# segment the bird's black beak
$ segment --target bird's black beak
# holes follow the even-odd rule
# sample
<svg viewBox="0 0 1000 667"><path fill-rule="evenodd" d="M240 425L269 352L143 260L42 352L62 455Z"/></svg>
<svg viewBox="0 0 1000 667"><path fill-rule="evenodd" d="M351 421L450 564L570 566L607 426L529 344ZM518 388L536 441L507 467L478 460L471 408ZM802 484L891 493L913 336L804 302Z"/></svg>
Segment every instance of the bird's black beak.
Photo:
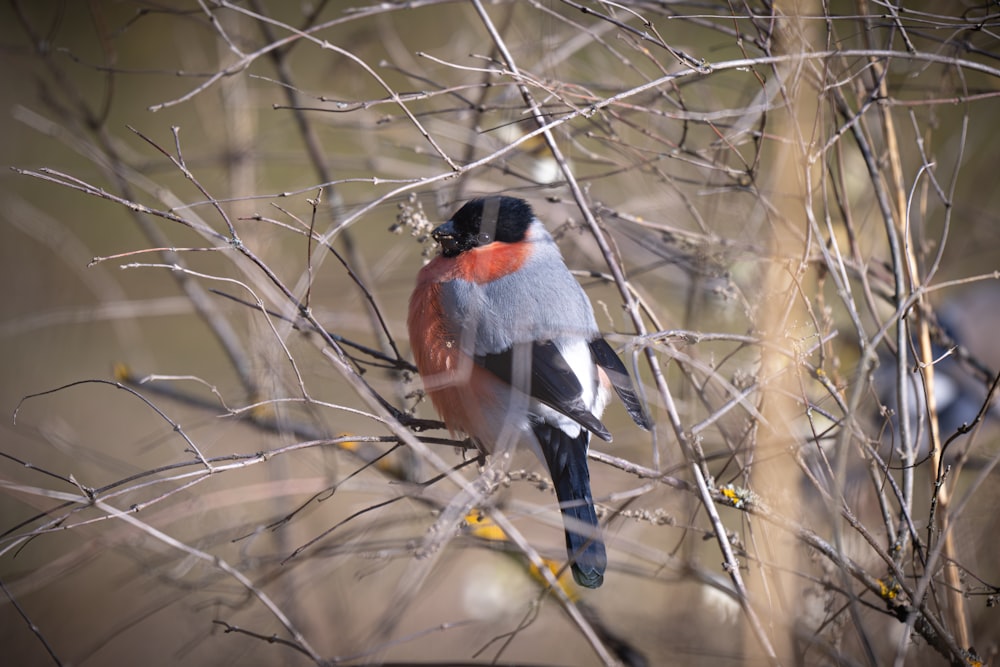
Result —
<svg viewBox="0 0 1000 667"><path fill-rule="evenodd" d="M449 220L434 229L431 234L435 241L441 245L444 256L449 257L459 254L463 249L459 241L453 222Z"/></svg>

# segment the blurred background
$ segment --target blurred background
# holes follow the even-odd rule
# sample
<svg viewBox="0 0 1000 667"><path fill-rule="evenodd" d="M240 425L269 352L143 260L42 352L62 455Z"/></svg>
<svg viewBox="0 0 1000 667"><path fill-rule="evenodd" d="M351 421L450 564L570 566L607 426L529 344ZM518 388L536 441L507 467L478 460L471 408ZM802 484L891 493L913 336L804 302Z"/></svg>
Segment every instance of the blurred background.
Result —
<svg viewBox="0 0 1000 667"><path fill-rule="evenodd" d="M0 399L0 641L7 664L356 664L965 665L995 663L1000 642L996 441L992 388L1000 368L1000 231L997 188L1000 55L995 4L592 2L31 2L15 0L3 7L0 160L0 256L4 274ZM597 320L638 378L658 427L642 433L618 405L605 416L615 443L595 443L589 466L609 548L609 571L602 589L548 588L524 547L562 566L563 529L545 469L528 454L514 460L497 492L461 506L454 476L477 479L476 457L437 426L412 367L404 316L416 273L434 250L426 234L469 198L501 191L530 200L594 303ZM443 510L475 504L483 513L456 525Z"/></svg>

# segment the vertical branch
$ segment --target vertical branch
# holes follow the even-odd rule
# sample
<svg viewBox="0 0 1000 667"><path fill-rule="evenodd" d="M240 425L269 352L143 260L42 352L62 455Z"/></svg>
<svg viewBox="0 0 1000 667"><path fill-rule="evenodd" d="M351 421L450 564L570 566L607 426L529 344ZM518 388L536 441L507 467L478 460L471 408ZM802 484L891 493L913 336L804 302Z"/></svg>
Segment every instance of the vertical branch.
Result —
<svg viewBox="0 0 1000 667"><path fill-rule="evenodd" d="M810 146L816 143L815 133L821 128L814 65L806 57L816 40L816 25L805 17L821 13L819 3L798 4L777 15L780 20L773 45L780 55L793 56L789 62L773 66L772 76L783 104L783 113L772 113L767 133L785 137L762 172L766 177L759 190L778 194L769 229L769 261L762 277L762 308L756 325L768 342L761 350L759 377L773 378L761 394L759 409L771 428L762 429L757 447L760 452L777 452L777 456L758 455L750 472L754 490L772 503L778 513L798 522L804 502L800 471L786 444L799 438L792 425L801 409L786 397L795 396L801 344L796 340L800 335L791 330L791 323L803 319L817 323L808 315L812 307L801 287L813 246L813 227L805 223L801 240L785 231L786 225L796 229L793 221L808 221L813 207L812 192L816 163L810 159ZM806 565L794 537L766 523L756 523L754 545L763 563L754 581L762 596L766 596L772 636L779 656L794 656L800 602L805 598L801 580L788 574L802 571ZM794 353L787 356L777 351L790 348ZM823 332L816 330L809 335L821 337ZM809 395L798 392L807 401Z"/></svg>

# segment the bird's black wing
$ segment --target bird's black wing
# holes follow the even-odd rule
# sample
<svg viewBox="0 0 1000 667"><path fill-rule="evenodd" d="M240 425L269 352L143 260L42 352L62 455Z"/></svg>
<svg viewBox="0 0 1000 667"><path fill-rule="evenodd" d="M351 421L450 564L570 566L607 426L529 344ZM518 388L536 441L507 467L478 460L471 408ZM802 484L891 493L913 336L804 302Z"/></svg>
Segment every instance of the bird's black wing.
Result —
<svg viewBox="0 0 1000 667"><path fill-rule="evenodd" d="M592 414L582 399L582 386L572 369L554 342L550 341L538 341L495 353L475 356L475 363L509 384L514 384L514 363L530 363L530 396L572 419L605 441L611 441L611 434L599 419ZM530 344L530 357L526 348Z"/></svg>

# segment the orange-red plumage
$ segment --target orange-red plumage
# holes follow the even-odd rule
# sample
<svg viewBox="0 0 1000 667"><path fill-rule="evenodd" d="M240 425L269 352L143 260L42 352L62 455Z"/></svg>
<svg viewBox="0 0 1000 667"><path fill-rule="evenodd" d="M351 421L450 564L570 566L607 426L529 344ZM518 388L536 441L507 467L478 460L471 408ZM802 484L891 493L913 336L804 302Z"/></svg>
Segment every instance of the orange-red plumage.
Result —
<svg viewBox="0 0 1000 667"><path fill-rule="evenodd" d="M476 437L481 435L476 427L484 422L483 412L495 407L498 380L488 371L475 364L469 356L460 351L457 333L446 326L448 319L443 312L440 299L440 284L455 279L483 284L519 270L531 250L528 244L493 243L487 246L472 249L452 258L437 256L420 271L408 315L408 329L419 334L411 342L418 369L434 406L452 432L460 432Z"/></svg>
<svg viewBox="0 0 1000 667"><path fill-rule="evenodd" d="M425 388L436 410L450 430L483 439L478 427L486 421L485 414L494 407L503 384L493 374L474 363L471 357L461 351L457 333L447 326L449 320L443 312L440 297L440 283L458 279L481 283L493 280L519 267L526 257L525 244L495 244L487 248L478 248L454 258L436 257L419 272L417 284L410 302L408 320L414 357ZM493 444L484 440L483 445L488 447Z"/></svg>
<svg viewBox="0 0 1000 667"><path fill-rule="evenodd" d="M492 243L488 246L473 248L455 257L438 256L424 267L418 275L418 286L424 282L439 283L457 279L483 284L515 272L521 268L530 254L530 243Z"/></svg>

